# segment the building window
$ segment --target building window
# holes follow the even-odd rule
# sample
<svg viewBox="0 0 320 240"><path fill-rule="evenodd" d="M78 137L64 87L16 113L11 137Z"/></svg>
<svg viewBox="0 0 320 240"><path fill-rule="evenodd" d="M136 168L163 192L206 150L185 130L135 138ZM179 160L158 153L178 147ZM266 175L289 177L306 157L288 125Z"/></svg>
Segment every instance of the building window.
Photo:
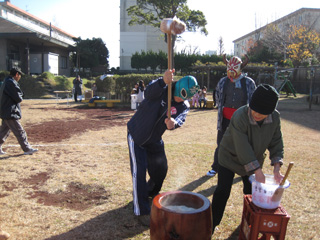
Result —
<svg viewBox="0 0 320 240"><path fill-rule="evenodd" d="M66 69L67 67L67 57L61 57L61 67L62 69Z"/></svg>

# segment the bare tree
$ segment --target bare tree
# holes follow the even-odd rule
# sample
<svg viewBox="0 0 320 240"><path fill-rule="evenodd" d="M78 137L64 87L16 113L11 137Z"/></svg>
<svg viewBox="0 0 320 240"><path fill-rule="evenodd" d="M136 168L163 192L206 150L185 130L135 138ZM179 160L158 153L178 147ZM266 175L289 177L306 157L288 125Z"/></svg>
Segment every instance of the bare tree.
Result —
<svg viewBox="0 0 320 240"><path fill-rule="evenodd" d="M225 49L224 48L224 44L222 36L220 36L218 42L218 53L221 57L224 53Z"/></svg>
<svg viewBox="0 0 320 240"><path fill-rule="evenodd" d="M282 29L280 31L279 27L274 24L270 24L266 26L266 27L263 34L263 42L265 46L283 55L284 61L287 57L287 46L289 45L289 41L290 25L288 24L284 25Z"/></svg>
<svg viewBox="0 0 320 240"><path fill-rule="evenodd" d="M302 23L297 23L296 19L292 18L288 19L280 24L270 24L266 26L263 30L261 39L263 42L263 44L271 50L275 51L283 55L283 59L286 60L288 56L288 52L290 51L289 46L296 42L293 37L292 39L292 35L296 30L296 28L305 27L305 34L315 30L316 23L320 16L307 15Z"/></svg>

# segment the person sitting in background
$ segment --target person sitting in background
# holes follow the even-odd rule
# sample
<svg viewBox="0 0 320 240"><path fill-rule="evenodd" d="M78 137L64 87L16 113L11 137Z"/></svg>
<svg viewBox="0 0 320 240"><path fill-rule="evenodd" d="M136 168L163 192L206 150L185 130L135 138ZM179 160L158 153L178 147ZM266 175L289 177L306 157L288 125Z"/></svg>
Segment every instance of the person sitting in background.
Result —
<svg viewBox="0 0 320 240"><path fill-rule="evenodd" d="M200 108L206 108L207 100L207 90L206 86L204 86L201 91L199 100L200 106ZM203 102L203 105L200 104Z"/></svg>
<svg viewBox="0 0 320 240"><path fill-rule="evenodd" d="M255 178L257 182L265 183L265 176L262 169L266 155L265 151L268 150L275 179L277 183L281 182L283 176L280 172L280 168L283 163L284 148L281 128L280 113L275 109L278 103L279 95L273 87L266 84L258 86L252 95L249 105L245 105L236 110L231 118L230 123L220 143L218 155L219 166L217 187L214 192L212 202L213 234L216 226L220 224L227 202L229 198L235 174L241 175L243 183L243 194L252 194L252 186L248 176L255 173Z"/></svg>
<svg viewBox="0 0 320 240"><path fill-rule="evenodd" d="M198 91L193 95L192 100L192 108L196 107L195 106L196 104L198 109L200 105L199 103L199 99L200 95L199 95L201 91Z"/></svg>

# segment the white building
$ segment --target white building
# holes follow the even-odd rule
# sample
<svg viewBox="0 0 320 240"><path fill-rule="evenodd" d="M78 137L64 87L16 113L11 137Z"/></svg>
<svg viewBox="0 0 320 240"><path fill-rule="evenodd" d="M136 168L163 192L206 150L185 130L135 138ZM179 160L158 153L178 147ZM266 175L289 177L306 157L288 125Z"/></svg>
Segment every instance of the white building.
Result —
<svg viewBox="0 0 320 240"><path fill-rule="evenodd" d="M71 35L56 27L17 7L10 3L10 0L6 0L0 3L0 70L9 70L15 66L20 67L22 71L28 74L40 74L45 71L51 72L53 74L70 76L71 66L69 60L69 54L75 44L73 40L74 36Z"/></svg>
<svg viewBox="0 0 320 240"><path fill-rule="evenodd" d="M145 25L139 25L129 26L128 24L131 19L128 15L126 9L131 6L136 5L136 0L120 0L120 70L132 70L131 65L131 57L134 53L144 51L146 52L150 50L157 52L160 50L167 52L167 45L164 40L164 35L160 29Z"/></svg>

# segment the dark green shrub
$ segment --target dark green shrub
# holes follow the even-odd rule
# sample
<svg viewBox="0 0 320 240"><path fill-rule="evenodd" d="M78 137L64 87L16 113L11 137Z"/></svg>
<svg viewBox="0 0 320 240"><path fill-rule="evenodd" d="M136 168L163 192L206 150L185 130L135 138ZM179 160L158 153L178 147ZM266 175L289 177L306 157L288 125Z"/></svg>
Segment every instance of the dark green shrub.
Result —
<svg viewBox="0 0 320 240"><path fill-rule="evenodd" d="M44 95L44 84L45 86L44 82L39 81L34 77L28 75L24 75L19 82L21 88L24 93L24 98L27 99L35 98L39 98Z"/></svg>
<svg viewBox="0 0 320 240"><path fill-rule="evenodd" d="M132 90L135 84L141 80L143 80L145 84L146 87L151 81L163 76L163 74L129 74L127 75L119 75L109 76L105 78L102 81L100 78L96 78L96 82L98 90L98 92L102 92L114 94L119 94L123 95L125 99L129 99L131 94L131 90ZM175 79L176 80L180 79L182 77L176 76Z"/></svg>
<svg viewBox="0 0 320 240"><path fill-rule="evenodd" d="M54 90L71 90L73 86L72 87L72 83L68 80L68 78L64 76L57 76L54 78L56 85L55 87L54 85Z"/></svg>
<svg viewBox="0 0 320 240"><path fill-rule="evenodd" d="M51 81L55 80L55 77L52 73L48 72L44 72L39 76L43 79L47 79L48 81L53 80Z"/></svg>

